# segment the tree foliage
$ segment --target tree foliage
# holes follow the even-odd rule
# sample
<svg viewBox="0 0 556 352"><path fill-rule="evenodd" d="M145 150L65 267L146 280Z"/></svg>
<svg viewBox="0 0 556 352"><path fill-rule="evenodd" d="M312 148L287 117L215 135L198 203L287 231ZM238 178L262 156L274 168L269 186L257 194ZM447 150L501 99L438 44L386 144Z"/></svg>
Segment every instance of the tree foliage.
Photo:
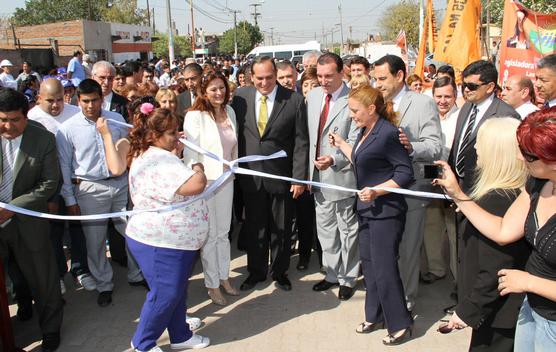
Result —
<svg viewBox="0 0 556 352"><path fill-rule="evenodd" d="M237 32L238 54L245 54L252 50L256 46L265 39L258 26L254 26L245 20L237 23L236 30L237 28ZM234 53L234 28L231 28L223 33L223 35L220 39L219 44L219 51L222 53Z"/></svg>
<svg viewBox="0 0 556 352"><path fill-rule="evenodd" d="M12 20L15 25L20 26L36 25L50 23L83 19L95 21L115 22L133 24L141 24L146 23L146 10L138 9L137 4L137 0L114 0L110 1L106 0L26 0L24 8L16 8Z"/></svg>
<svg viewBox="0 0 556 352"><path fill-rule="evenodd" d="M192 56L190 41L190 37L180 36L174 36L174 52L175 56L190 57ZM157 33L153 36L159 38L153 42L153 54L158 57L163 57L161 56L169 57L168 42L168 35L165 33Z"/></svg>
<svg viewBox="0 0 556 352"><path fill-rule="evenodd" d="M419 40L419 7L418 3L412 0L403 0L396 4L389 6L383 13L379 23L382 37L388 40L395 40L401 29L405 30L407 40L408 44L418 48Z"/></svg>
<svg viewBox="0 0 556 352"><path fill-rule="evenodd" d="M556 1L552 0L521 0L522 3L528 8L534 11L544 13L551 13L556 12ZM489 10L490 10L491 23L502 27L504 4L505 0L490 0ZM487 5L488 0L482 0L483 8L484 10ZM483 21L486 22L486 12L487 11L483 10Z"/></svg>

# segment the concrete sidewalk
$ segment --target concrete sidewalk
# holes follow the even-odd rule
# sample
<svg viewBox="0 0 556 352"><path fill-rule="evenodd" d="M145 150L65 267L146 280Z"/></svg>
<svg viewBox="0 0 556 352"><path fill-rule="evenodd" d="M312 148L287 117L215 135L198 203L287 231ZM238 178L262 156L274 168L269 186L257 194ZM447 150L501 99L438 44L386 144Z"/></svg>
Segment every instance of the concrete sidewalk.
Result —
<svg viewBox="0 0 556 352"><path fill-rule="evenodd" d="M254 291L244 292L238 297L227 297L230 303L227 307L220 307L211 303L206 293L199 261L190 282L188 303L189 307L188 314L202 318L203 326L196 332L211 339L211 344L206 351L250 351L320 351L405 351L450 352L467 351L470 335L470 328L445 335L436 332L439 320L443 317L442 309L448 305L450 284L446 278L431 285L422 285L417 303L415 323L412 340L400 346L392 347L383 346L381 339L387 334L385 329L365 335L355 333L356 326L364 320L364 286L361 280L355 295L348 301L342 302L337 299L338 288L325 292L312 292L312 286L324 277L319 272L315 253L308 271L301 273L296 270L297 256L292 257L289 275L293 286L292 292L285 292L277 288L270 280L257 285ZM85 291L74 284L69 274L66 277L67 292L60 352L117 351L130 351L130 340L136 326L146 290L142 288L129 286L126 281L126 269L114 264L115 286L112 305L103 309L96 304L97 293ZM29 351L40 351L40 333L36 317L28 322L20 323L15 316L16 305L10 307L17 344ZM237 288L246 277L246 254L233 249L231 278ZM168 336L166 332L157 343L166 351L171 351Z"/></svg>

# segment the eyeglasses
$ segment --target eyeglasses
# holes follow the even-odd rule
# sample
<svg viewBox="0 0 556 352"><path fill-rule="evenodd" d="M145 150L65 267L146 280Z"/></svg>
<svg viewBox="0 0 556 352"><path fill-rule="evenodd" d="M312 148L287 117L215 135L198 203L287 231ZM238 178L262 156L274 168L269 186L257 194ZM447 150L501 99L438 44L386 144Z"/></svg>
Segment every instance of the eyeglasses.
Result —
<svg viewBox="0 0 556 352"><path fill-rule="evenodd" d="M464 89L466 88L470 90L471 91L475 91L481 87L481 86L489 84L491 82L477 84L475 83L465 82L465 80L462 84L462 88Z"/></svg>
<svg viewBox="0 0 556 352"><path fill-rule="evenodd" d="M519 147L520 151L526 161L531 163L532 162L539 160L539 157L533 154L526 151L520 146Z"/></svg>
<svg viewBox="0 0 556 352"><path fill-rule="evenodd" d="M104 76L94 75L98 80L103 81L110 81L114 80L115 77L113 76Z"/></svg>

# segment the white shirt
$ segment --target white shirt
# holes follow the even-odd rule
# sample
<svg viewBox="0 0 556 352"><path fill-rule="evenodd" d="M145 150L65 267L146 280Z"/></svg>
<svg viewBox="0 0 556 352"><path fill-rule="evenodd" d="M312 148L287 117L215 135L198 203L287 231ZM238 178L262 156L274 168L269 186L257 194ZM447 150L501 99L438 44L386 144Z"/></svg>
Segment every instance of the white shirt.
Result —
<svg viewBox="0 0 556 352"><path fill-rule="evenodd" d="M158 84L160 88L165 88L169 87L171 83L171 79L170 75L166 72L160 76Z"/></svg>
<svg viewBox="0 0 556 352"><path fill-rule="evenodd" d="M276 97L278 86L277 84L272 91L267 95L266 103L267 107L267 112L268 114L267 118L270 118ZM261 101L261 97L263 96L257 89L255 98L256 102L255 110L256 114L256 120L258 124L259 118L260 109Z"/></svg>
<svg viewBox="0 0 556 352"><path fill-rule="evenodd" d="M103 98L103 102L102 109L108 111L110 111L112 96L113 98L113 92L111 91L110 93Z"/></svg>
<svg viewBox="0 0 556 352"><path fill-rule="evenodd" d="M549 107L553 107L556 106L556 98L553 99L548 102Z"/></svg>
<svg viewBox="0 0 556 352"><path fill-rule="evenodd" d="M441 156L442 160L447 161L453 142L458 117L460 109L455 105L454 105L451 110L447 112L444 118L440 118L440 122L442 135L443 147Z"/></svg>
<svg viewBox="0 0 556 352"><path fill-rule="evenodd" d="M4 72L3 71L0 75L0 81L2 82L2 86L5 87L15 89L17 89L17 82L16 82L11 74L8 74Z"/></svg>
<svg viewBox="0 0 556 352"><path fill-rule="evenodd" d="M330 115L330 113L333 109L334 105L337 100L343 89L344 85L342 84L337 90L330 94L332 95L329 104L329 108L328 112ZM326 103L326 98L327 94L324 94L323 97L321 107L321 113Z"/></svg>
<svg viewBox="0 0 556 352"><path fill-rule="evenodd" d="M28 113L28 118L32 120L36 121L42 124L47 130L55 135L58 130L60 125L70 118L76 114L80 112L80 108L76 106L64 103L64 107L61 113L57 116L53 116L46 112L41 109L38 105L31 109Z"/></svg>
<svg viewBox="0 0 556 352"><path fill-rule="evenodd" d="M15 160L17 160L17 158L19 151L22 139L22 135L19 136L11 140L11 142L13 153L13 160L9 160L9 162L11 169L11 170L13 174L15 164ZM6 138L1 138L2 140L2 151L4 156L8 155L7 151L8 145L8 141L10 141Z"/></svg>
<svg viewBox="0 0 556 352"><path fill-rule="evenodd" d="M476 131L475 130L486 112L492 103L494 99L494 94L491 94L489 97L480 103L476 105L478 110L477 115L475 119L474 124L472 128L472 131ZM468 116L465 118L465 122L463 126L462 132L459 138L460 138L459 143L459 147L461 147L462 142L465 135L465 132L469 118L472 113L473 109L471 109ZM459 154L459 149L458 152Z"/></svg>
<svg viewBox="0 0 556 352"><path fill-rule="evenodd" d="M400 91L393 99L393 107L395 112L398 112L399 110L400 104L403 97L408 90L405 86L400 90Z"/></svg>
<svg viewBox="0 0 556 352"><path fill-rule="evenodd" d="M523 119L528 115L531 113L539 110L539 108L535 105L530 102L527 102L514 109L518 112L522 119Z"/></svg>

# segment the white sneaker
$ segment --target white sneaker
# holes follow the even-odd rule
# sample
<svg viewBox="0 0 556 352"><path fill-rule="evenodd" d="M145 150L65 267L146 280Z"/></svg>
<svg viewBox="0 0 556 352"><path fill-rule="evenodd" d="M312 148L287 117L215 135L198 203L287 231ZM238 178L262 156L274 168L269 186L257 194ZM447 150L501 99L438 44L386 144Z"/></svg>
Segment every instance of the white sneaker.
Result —
<svg viewBox="0 0 556 352"><path fill-rule="evenodd" d="M181 343L176 344L172 344L170 345L172 349L180 350L181 349L201 349L206 347L209 346L210 342L209 338L198 335L194 333L190 339Z"/></svg>
<svg viewBox="0 0 556 352"><path fill-rule="evenodd" d="M132 342L130 343L132 348L134 352L165 352L158 346L156 346L147 351L141 351L135 348Z"/></svg>
<svg viewBox="0 0 556 352"><path fill-rule="evenodd" d="M191 331L198 329L202 324L201 319L197 318L198 317L193 317L186 315L186 321Z"/></svg>
<svg viewBox="0 0 556 352"><path fill-rule="evenodd" d="M60 279L60 285L61 293L63 296L66 292L66 287L63 279Z"/></svg>
<svg viewBox="0 0 556 352"><path fill-rule="evenodd" d="M96 290L97 287L95 279L89 274L87 272L86 274L82 274L76 277L79 283L84 289L88 291L92 291Z"/></svg>

